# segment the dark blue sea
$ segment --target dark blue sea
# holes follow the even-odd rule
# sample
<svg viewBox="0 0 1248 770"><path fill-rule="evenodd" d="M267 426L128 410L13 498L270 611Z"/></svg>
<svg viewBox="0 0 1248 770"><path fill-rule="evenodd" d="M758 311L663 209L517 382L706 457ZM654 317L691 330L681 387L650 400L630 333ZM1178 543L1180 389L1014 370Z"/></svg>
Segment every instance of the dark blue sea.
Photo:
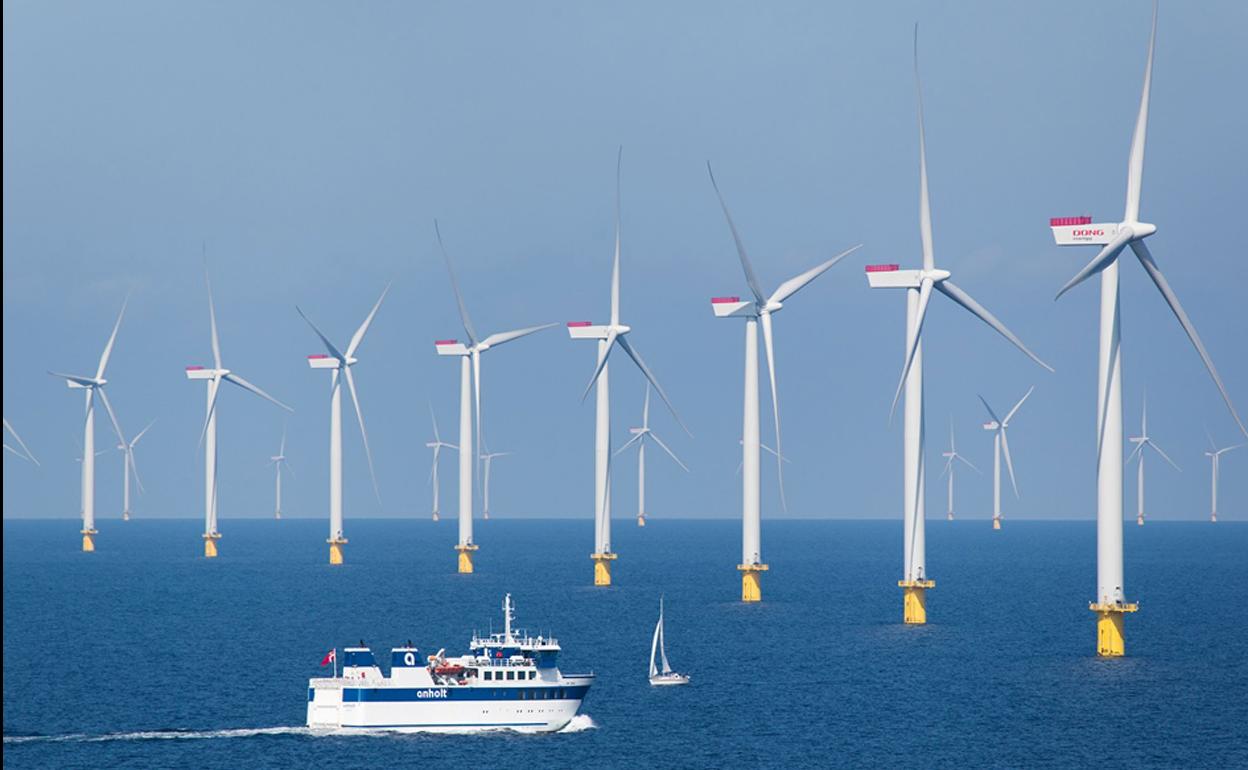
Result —
<svg viewBox="0 0 1248 770"><path fill-rule="evenodd" d="M615 587L593 588L589 521L494 520L478 523L478 573L455 574L454 521L351 520L346 566L328 567L322 520L226 520L220 559L203 560L196 520L103 521L96 554L80 553L76 521L5 520L3 527L4 766L17 767L552 767L1248 767L1248 630L1242 593L1248 566L1248 524L1160 523L1126 527L1127 588L1142 610L1127 619L1128 657L1102 661L1094 655L1094 525L1090 522L1009 522L996 534L985 521L929 522L929 626L902 625L900 522L772 520L764 522L764 603L747 607L738 601L739 523L654 519L642 530L628 520L616 521ZM598 675L573 730L542 736L313 735L303 731L307 683L328 648L364 640L381 652L409 638L426 650L464 651L472 631L500 625L502 593L512 592L521 626L558 633L564 670ZM686 688L650 688L645 677L659 594L666 595L669 656L694 679Z"/></svg>

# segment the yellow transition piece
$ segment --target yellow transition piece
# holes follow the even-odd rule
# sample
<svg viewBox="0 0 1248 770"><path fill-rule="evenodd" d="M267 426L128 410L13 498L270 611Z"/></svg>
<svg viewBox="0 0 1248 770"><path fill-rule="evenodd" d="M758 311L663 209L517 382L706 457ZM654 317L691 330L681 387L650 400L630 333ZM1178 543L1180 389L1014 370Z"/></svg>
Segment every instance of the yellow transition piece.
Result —
<svg viewBox="0 0 1248 770"><path fill-rule="evenodd" d="M474 573L473 552L479 549L478 545L469 545L456 545L455 549L458 553L458 572L464 574Z"/></svg>
<svg viewBox="0 0 1248 770"><path fill-rule="evenodd" d="M1138 611L1138 605L1124 603L1094 604L1089 604L1089 609L1098 613L1097 629L1098 649L1098 655L1102 657L1122 657L1125 653L1124 614Z"/></svg>
<svg viewBox="0 0 1248 770"><path fill-rule="evenodd" d="M770 570L767 564L743 564L736 567L742 574L742 588L741 601L747 603L760 602L762 598L761 593L761 572Z"/></svg>
<svg viewBox="0 0 1248 770"><path fill-rule="evenodd" d="M905 624L926 624L926 612L925 591L935 587L935 580L916 580L912 581L900 580L898 586L904 588L904 612L903 616Z"/></svg>
<svg viewBox="0 0 1248 770"><path fill-rule="evenodd" d="M618 555L614 553L593 553L590 557L594 562L594 586L608 586L612 585L610 564L612 560L618 559Z"/></svg>

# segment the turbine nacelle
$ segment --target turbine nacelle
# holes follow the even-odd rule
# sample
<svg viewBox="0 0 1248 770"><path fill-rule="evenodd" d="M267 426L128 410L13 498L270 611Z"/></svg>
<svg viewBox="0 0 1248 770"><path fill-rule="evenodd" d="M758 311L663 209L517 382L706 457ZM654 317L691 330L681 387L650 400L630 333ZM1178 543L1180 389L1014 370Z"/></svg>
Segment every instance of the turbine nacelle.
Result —
<svg viewBox="0 0 1248 770"><path fill-rule="evenodd" d="M631 332L631 327L621 324L604 324L596 325L588 321L573 321L566 324L571 339L607 339L613 335L618 337Z"/></svg>
<svg viewBox="0 0 1248 770"><path fill-rule="evenodd" d="M189 380L210 380L220 378L230 373L229 369L217 369L194 365L186 367L186 375Z"/></svg>
<svg viewBox="0 0 1248 770"><path fill-rule="evenodd" d="M344 361L326 354L313 354L306 357L310 368L315 369L333 369L342 368ZM346 365L351 365L357 360L353 358L346 361Z"/></svg>
<svg viewBox="0 0 1248 770"><path fill-rule="evenodd" d="M1143 239L1157 232L1156 226L1150 223L1134 222L1130 221L1118 223L1094 223L1091 216L1079 216L1055 217L1050 219L1050 225L1056 244L1060 246L1081 245L1107 245L1125 236L1127 242Z"/></svg>

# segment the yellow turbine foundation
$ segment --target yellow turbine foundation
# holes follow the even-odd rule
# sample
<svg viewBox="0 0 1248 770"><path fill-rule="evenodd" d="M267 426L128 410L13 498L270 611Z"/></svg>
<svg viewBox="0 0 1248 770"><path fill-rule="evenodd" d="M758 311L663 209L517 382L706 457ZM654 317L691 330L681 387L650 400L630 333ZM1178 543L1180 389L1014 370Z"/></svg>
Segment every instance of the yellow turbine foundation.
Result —
<svg viewBox="0 0 1248 770"><path fill-rule="evenodd" d="M760 602L762 598L761 591L761 572L769 570L769 565L763 564L743 564L736 567L742 574L742 588L741 601L747 603Z"/></svg>
<svg viewBox="0 0 1248 770"><path fill-rule="evenodd" d="M344 556L342 546L348 543L347 538L331 538L326 541L329 545L329 563L332 565L340 565L344 563Z"/></svg>
<svg viewBox="0 0 1248 770"><path fill-rule="evenodd" d="M1138 611L1138 605L1133 603L1109 604L1094 604L1089 604L1089 609L1098 613L1097 629L1098 645L1098 655L1102 657L1119 657L1125 655L1124 614Z"/></svg>
<svg viewBox="0 0 1248 770"><path fill-rule="evenodd" d="M221 535L217 532L212 534L206 534L202 536L204 540L204 554L205 558L216 558L218 555L218 550L216 544L216 540L220 539Z"/></svg>
<svg viewBox="0 0 1248 770"><path fill-rule="evenodd" d="M610 562L618 558L618 555L614 553L593 553L590 557L594 562L594 586L608 586L612 585L611 578Z"/></svg>
<svg viewBox="0 0 1248 770"><path fill-rule="evenodd" d="M123 516L122 517L123 521L128 521L130 520L130 516L128 512L123 512Z"/></svg>
<svg viewBox="0 0 1248 770"><path fill-rule="evenodd" d="M935 580L920 580L910 581L900 580L898 586L904 588L904 602L903 619L906 624L926 624L926 614L925 591L935 587Z"/></svg>
<svg viewBox="0 0 1248 770"><path fill-rule="evenodd" d="M1217 515L1218 514L1215 513L1211 514L1211 522L1213 523L1217 523Z"/></svg>
<svg viewBox="0 0 1248 770"><path fill-rule="evenodd" d="M1143 516L1137 516L1137 525L1139 526L1143 526L1144 524L1144 520Z"/></svg>
<svg viewBox="0 0 1248 770"><path fill-rule="evenodd" d="M85 529L81 531L82 536L82 552L95 552L94 536L99 532L93 529L89 530Z"/></svg>
<svg viewBox="0 0 1248 770"><path fill-rule="evenodd" d="M458 572L465 574L474 573L473 552L479 549L478 545L469 545L456 545L455 549L458 553Z"/></svg>
<svg viewBox="0 0 1248 770"><path fill-rule="evenodd" d="M437 513L433 513L432 518L433 521L436 522L440 520L439 514Z"/></svg>
<svg viewBox="0 0 1248 770"><path fill-rule="evenodd" d="M646 525L645 519L644 515L639 515L637 521L637 525L640 527L645 527Z"/></svg>
<svg viewBox="0 0 1248 770"><path fill-rule="evenodd" d="M1001 522L999 517L993 517L993 530L1001 530Z"/></svg>

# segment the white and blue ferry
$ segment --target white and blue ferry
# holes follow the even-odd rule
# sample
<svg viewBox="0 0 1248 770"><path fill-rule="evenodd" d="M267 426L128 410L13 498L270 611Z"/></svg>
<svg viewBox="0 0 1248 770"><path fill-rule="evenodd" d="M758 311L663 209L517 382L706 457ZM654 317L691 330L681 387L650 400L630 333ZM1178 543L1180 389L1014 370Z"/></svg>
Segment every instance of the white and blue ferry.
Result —
<svg viewBox="0 0 1248 770"><path fill-rule="evenodd" d="M364 646L344 648L341 674L308 680L307 727L338 730L389 730L405 732L471 732L496 729L523 732L548 732L560 730L574 718L594 678L592 674L562 675L555 663L561 648L556 639L512 630L513 610L510 594L504 599L504 631L483 637L474 634L468 655L448 658L440 651L422 661L415 646L393 647L389 677L383 674L370 649Z"/></svg>

